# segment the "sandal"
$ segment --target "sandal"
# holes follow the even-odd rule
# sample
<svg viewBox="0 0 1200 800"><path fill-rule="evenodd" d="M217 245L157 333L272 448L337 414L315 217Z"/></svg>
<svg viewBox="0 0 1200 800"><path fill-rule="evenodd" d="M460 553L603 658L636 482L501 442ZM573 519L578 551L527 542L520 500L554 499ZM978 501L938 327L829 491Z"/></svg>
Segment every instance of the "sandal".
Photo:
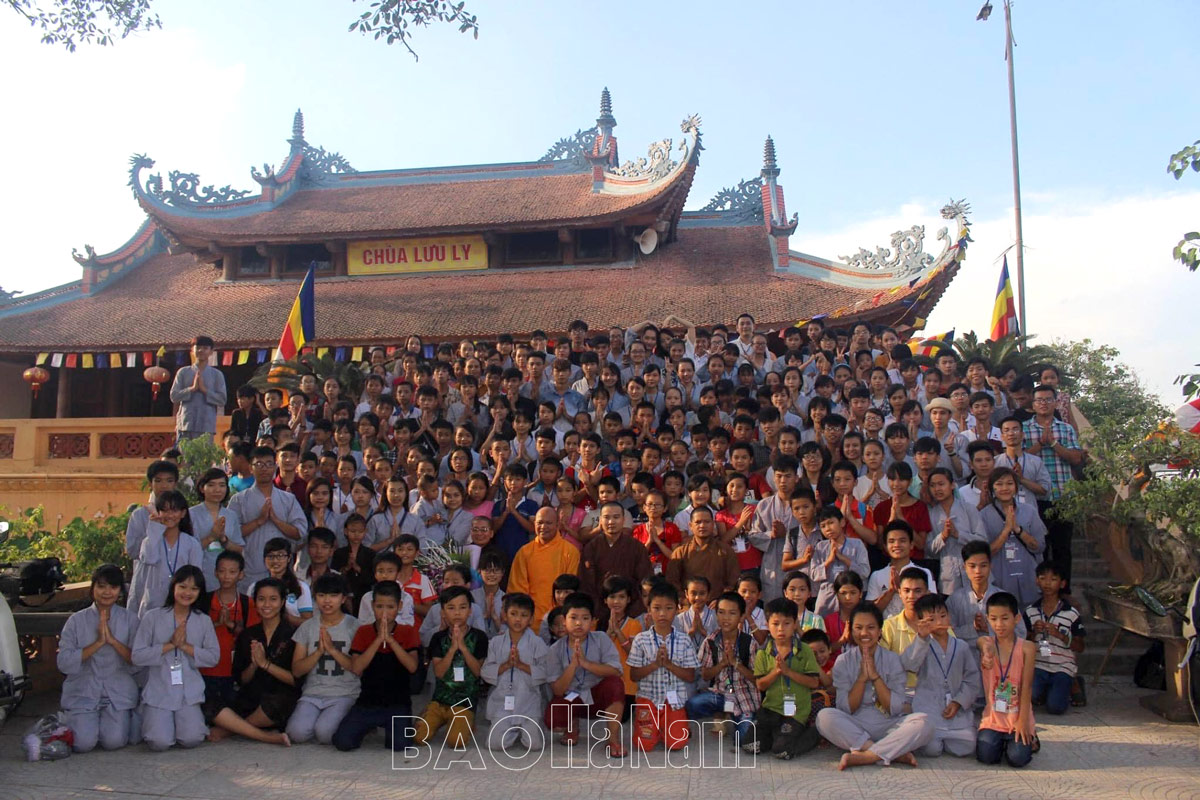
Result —
<svg viewBox="0 0 1200 800"><path fill-rule="evenodd" d="M559 744L568 747L573 747L579 743L580 735L580 731L566 731L558 740Z"/></svg>

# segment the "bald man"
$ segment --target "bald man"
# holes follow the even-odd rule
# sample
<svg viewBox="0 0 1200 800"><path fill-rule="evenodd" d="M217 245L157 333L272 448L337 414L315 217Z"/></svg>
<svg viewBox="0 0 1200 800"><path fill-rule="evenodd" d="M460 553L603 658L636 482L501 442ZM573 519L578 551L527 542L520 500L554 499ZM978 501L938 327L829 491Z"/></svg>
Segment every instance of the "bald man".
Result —
<svg viewBox="0 0 1200 800"><path fill-rule="evenodd" d="M558 534L558 517L556 508L546 507L539 510L534 517L535 539L519 549L512 564L508 586L508 592L525 592L533 598L535 605L534 619L542 619L553 608L553 581L563 573L575 574L579 570L580 552L576 547Z"/></svg>

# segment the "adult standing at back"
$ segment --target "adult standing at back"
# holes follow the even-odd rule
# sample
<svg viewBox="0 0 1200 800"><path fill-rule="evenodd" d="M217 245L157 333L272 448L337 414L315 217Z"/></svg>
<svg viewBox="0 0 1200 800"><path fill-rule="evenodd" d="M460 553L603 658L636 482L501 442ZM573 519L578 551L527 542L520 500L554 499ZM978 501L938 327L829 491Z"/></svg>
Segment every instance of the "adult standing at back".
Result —
<svg viewBox="0 0 1200 800"><path fill-rule="evenodd" d="M226 383L223 374L211 361L214 354L214 342L209 336L194 337L191 348L192 364L179 369L174 378L170 392L170 400L178 406L176 421L176 435L178 441L206 436L211 437L215 435L217 418L226 405L227 399Z"/></svg>

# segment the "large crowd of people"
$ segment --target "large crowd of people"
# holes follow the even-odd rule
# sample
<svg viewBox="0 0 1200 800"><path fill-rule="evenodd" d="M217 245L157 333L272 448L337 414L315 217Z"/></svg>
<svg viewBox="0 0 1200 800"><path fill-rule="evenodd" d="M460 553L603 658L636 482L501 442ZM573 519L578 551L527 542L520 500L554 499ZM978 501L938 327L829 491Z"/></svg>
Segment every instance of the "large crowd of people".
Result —
<svg viewBox="0 0 1200 800"><path fill-rule="evenodd" d="M198 337L172 388L180 438L219 434L227 459L195 480L193 505L180 490L176 452L148 467L151 499L131 513L125 540L133 575L107 565L93 575L93 605L69 619L58 656L75 749L190 746L234 736L289 745L309 741L355 750L377 729L393 750L438 740L497 748L579 745L591 719L608 721L605 755L685 746L706 719L737 748L791 760L826 742L845 751L840 768L947 754L1021 767L1038 751L1033 708L1057 715L1086 701L1074 658L1085 642L1080 614L1070 601L1072 527L1050 512L1083 458L1069 400L1052 364L1030 374L944 349L918 360L894 330L861 323L836 331L815 320L768 339L745 313L730 327L701 328L679 318L596 332L578 320L553 344L542 334L427 346L415 335L393 353L372 350L358 386L303 373L295 390L237 388L228 432L215 430L227 404L224 376L212 362L212 339Z"/></svg>

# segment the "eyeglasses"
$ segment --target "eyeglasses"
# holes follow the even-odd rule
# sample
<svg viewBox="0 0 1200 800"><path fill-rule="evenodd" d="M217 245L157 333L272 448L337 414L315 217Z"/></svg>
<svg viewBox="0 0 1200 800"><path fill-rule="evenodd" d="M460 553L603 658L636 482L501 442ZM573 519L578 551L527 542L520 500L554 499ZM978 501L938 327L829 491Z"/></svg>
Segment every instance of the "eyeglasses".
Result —
<svg viewBox="0 0 1200 800"><path fill-rule="evenodd" d="M252 467L257 469L274 468L275 466L274 462L255 461L251 463Z"/></svg>
<svg viewBox="0 0 1200 800"><path fill-rule="evenodd" d="M1054 398L1049 398L1044 397L1040 398L1034 398L1032 402L1040 404L1050 404L1054 402Z"/></svg>
<svg viewBox="0 0 1200 800"><path fill-rule="evenodd" d="M290 556L285 552L279 551L264 555L264 560L285 560Z"/></svg>

